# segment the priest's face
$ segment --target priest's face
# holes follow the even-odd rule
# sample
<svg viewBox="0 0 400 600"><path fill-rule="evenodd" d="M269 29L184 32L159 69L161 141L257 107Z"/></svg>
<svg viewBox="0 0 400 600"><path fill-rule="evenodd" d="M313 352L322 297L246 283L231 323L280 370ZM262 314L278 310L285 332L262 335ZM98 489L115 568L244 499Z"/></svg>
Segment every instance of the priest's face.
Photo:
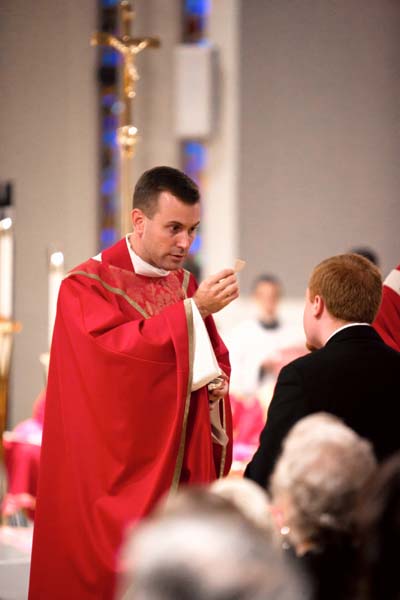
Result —
<svg viewBox="0 0 400 600"><path fill-rule="evenodd" d="M165 190L159 194L156 212L150 217L146 216L140 209L133 209L132 218L134 230L133 236L134 248L141 258L153 266L167 270L175 270L181 268L189 252L191 245L195 238L200 221L200 203L186 204Z"/></svg>

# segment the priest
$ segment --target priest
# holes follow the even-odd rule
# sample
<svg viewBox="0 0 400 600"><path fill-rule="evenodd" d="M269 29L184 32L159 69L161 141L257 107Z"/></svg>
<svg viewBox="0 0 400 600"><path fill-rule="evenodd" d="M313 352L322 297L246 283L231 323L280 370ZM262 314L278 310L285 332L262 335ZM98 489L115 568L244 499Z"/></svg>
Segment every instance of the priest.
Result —
<svg viewBox="0 0 400 600"><path fill-rule="evenodd" d="M207 483L228 473L231 461L231 418L228 395L229 362L227 350L217 332L211 315L238 297L238 283L233 269L225 269L203 281L198 288L194 278L182 268L200 221L199 191L194 182L181 172L169 167L156 167L144 173L135 186L132 215L133 232L108 249L72 270L63 281L60 291L51 352L38 498L33 547L29 600L111 599L114 593L117 556L127 526L145 516L160 498L185 484Z"/></svg>

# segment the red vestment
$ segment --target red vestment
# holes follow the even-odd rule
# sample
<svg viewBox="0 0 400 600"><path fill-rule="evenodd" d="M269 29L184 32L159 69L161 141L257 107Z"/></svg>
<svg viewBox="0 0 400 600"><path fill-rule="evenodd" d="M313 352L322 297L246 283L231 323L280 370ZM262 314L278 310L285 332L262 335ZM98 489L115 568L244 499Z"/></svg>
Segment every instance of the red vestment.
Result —
<svg viewBox="0 0 400 600"><path fill-rule="evenodd" d="M398 351L400 351L400 295L393 289L384 283L382 295L382 301L377 315L373 324L374 327L386 344ZM400 272L400 265L398 265L395 270Z"/></svg>
<svg viewBox="0 0 400 600"><path fill-rule="evenodd" d="M231 445L225 450L212 442L210 424L208 394L206 386L191 394L191 374L193 352L191 303L189 299L196 289L195 279L183 270L173 271L165 277L153 278L135 274L124 239L102 254L102 262L91 259L70 273L61 285L51 353L30 581L30 600L103 600L113 598L117 555L127 525L147 514L162 495L175 490L180 483L206 483L229 471L231 460ZM211 318L206 318L206 325L220 368L229 373L228 354ZM228 398L221 403L221 417L231 441L231 420Z"/></svg>

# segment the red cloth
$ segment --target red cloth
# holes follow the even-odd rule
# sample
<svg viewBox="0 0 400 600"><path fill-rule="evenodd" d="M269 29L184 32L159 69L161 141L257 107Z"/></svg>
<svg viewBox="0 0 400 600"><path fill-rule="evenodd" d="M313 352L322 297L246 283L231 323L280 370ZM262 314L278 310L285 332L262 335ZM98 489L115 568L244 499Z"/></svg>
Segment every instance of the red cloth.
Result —
<svg viewBox="0 0 400 600"><path fill-rule="evenodd" d="M39 396L34 405L32 418L25 420L18 424L12 432L6 432L3 442L8 484L6 497L3 502L2 511L5 516L12 514L22 508L27 510L30 517L33 518L36 501L41 447L41 439L43 427L43 418L46 396L44 391Z"/></svg>
<svg viewBox="0 0 400 600"><path fill-rule="evenodd" d="M244 399L231 394L230 396L232 411L233 435L234 440L233 451L233 460L241 462L250 460L258 445L260 434L265 424L265 419L259 399L255 396L249 399Z"/></svg>
<svg viewBox="0 0 400 600"><path fill-rule="evenodd" d="M4 440L5 461L8 481L7 492L2 504L2 512L5 517L17 512L21 509L25 509L29 517L33 520L36 502L40 455L41 450L40 446L29 443L9 441Z"/></svg>
<svg viewBox="0 0 400 600"><path fill-rule="evenodd" d="M231 445L224 460L219 446L214 446L211 439L208 394L205 387L190 395L189 335L190 301L184 299L182 270L171 272L166 278L149 278L133 273L125 240L103 253L103 263L90 259L67 277L61 286L51 352L38 498L33 546L29 600L111 599L114 593L117 555L126 526L147 514L163 494L172 490L178 482L205 483L215 479L221 470L227 474L231 461ZM217 333L213 321L209 317L206 324L221 368L229 372L227 351ZM224 403L228 437L232 438L229 402ZM188 296L193 294L196 284L192 278L189 283ZM143 309L150 318L143 318ZM182 464L178 461L182 449Z"/></svg>
<svg viewBox="0 0 400 600"><path fill-rule="evenodd" d="M400 352L400 296L391 288L383 284L383 292L381 305L373 325L375 329L382 338L384 342L396 350ZM400 264L395 270L400 271Z"/></svg>
<svg viewBox="0 0 400 600"><path fill-rule="evenodd" d="M33 408L32 415L32 419L37 423L43 428L45 408L46 394L44 390L39 396L35 402Z"/></svg>

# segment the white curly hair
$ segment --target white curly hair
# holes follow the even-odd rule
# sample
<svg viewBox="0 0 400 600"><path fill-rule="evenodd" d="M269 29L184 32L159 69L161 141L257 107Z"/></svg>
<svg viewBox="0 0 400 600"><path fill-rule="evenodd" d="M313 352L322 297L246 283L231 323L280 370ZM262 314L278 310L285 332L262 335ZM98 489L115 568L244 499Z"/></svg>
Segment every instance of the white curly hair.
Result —
<svg viewBox="0 0 400 600"><path fill-rule="evenodd" d="M271 480L272 504L285 506L285 522L290 540L295 546L305 542L323 543L324 538L327 534L338 533L350 534L353 528L355 504L360 492L376 468L376 462L371 444L359 436L339 419L327 413L317 413L304 418L293 427L284 441L282 453L277 463Z"/></svg>

